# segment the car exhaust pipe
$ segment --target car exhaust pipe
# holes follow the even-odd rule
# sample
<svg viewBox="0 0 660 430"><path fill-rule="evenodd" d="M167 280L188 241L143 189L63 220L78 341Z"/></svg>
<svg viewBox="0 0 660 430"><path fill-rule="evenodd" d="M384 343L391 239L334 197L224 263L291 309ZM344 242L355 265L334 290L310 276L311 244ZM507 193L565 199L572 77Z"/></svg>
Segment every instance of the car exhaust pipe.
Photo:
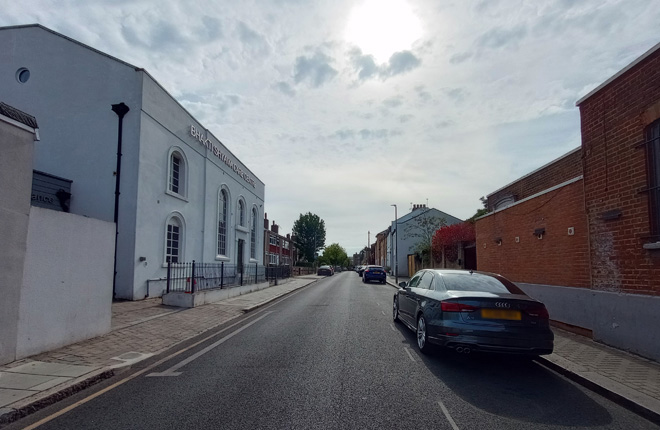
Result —
<svg viewBox="0 0 660 430"><path fill-rule="evenodd" d="M460 354L470 354L471 352L471 348L467 346L462 346L460 345L455 348L455 351Z"/></svg>

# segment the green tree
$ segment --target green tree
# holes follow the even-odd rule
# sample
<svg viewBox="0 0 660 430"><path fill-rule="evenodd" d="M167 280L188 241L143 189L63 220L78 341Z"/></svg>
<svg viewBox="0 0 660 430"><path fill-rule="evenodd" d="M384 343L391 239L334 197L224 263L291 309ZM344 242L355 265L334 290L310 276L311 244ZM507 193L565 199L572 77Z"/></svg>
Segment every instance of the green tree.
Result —
<svg viewBox="0 0 660 430"><path fill-rule="evenodd" d="M470 223L475 223L476 218L478 218L489 213L489 211L487 205L487 200L485 197L481 197L480 200L483 206L483 208L478 209L474 215L466 221L472 222Z"/></svg>
<svg viewBox="0 0 660 430"><path fill-rule="evenodd" d="M324 263L334 266L344 266L348 258L345 250L338 243L333 243L325 248L323 254L319 259L319 260L323 259Z"/></svg>
<svg viewBox="0 0 660 430"><path fill-rule="evenodd" d="M315 262L315 256L317 252L325 247L325 239L326 233L324 220L309 211L306 215L300 214L299 219L294 222L292 233L295 238L295 243L303 259L308 262Z"/></svg>
<svg viewBox="0 0 660 430"><path fill-rule="evenodd" d="M423 266L428 268L431 264L432 242L433 236L437 230L447 225L445 219L440 217L426 216L422 214L410 221L403 231L403 239L414 238L418 239L412 250L421 256Z"/></svg>

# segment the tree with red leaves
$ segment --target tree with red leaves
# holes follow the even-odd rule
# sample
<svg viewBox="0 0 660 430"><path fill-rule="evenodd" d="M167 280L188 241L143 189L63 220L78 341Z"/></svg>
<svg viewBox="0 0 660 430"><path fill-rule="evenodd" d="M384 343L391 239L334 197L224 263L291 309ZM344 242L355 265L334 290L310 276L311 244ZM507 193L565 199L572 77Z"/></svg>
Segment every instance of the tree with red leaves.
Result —
<svg viewBox="0 0 660 430"><path fill-rule="evenodd" d="M437 230L433 236L432 245L433 254L437 262L441 261L443 254L448 262L455 262L458 258L458 245L462 242L475 241L476 235L474 224L467 222L462 223L445 226Z"/></svg>

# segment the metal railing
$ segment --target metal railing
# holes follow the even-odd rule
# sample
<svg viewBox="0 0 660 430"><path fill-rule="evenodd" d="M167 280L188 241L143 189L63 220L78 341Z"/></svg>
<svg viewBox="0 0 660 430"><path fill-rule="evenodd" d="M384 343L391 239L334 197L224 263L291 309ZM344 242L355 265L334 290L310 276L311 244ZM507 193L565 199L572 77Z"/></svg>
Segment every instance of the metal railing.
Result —
<svg viewBox="0 0 660 430"><path fill-rule="evenodd" d="M167 270L166 293L173 292L180 292L193 293L204 290L228 288L237 286L250 285L292 276L288 266L272 267L259 266L257 263L245 265L239 265L224 263L200 263L194 261L190 263L174 263L168 262Z"/></svg>
<svg viewBox="0 0 660 430"><path fill-rule="evenodd" d="M265 268L266 270L266 278L271 282L277 283L277 280L291 277L291 266L270 266Z"/></svg>

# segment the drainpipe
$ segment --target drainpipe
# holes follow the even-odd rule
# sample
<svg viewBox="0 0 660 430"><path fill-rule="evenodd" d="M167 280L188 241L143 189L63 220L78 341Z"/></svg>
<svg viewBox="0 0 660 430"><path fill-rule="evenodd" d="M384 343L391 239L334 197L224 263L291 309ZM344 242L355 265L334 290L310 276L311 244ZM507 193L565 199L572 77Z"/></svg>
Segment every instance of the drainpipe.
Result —
<svg viewBox="0 0 660 430"><path fill-rule="evenodd" d="M114 221L116 229L115 234L114 264L113 281L113 300L115 299L116 293L117 258L117 243L119 231L118 226L118 209L120 190L121 161L122 153L122 141L123 119L126 113L130 110L129 107L122 102L122 103L112 105L112 111L116 113L118 117L118 132L117 155L116 178L115 198L114 209Z"/></svg>

